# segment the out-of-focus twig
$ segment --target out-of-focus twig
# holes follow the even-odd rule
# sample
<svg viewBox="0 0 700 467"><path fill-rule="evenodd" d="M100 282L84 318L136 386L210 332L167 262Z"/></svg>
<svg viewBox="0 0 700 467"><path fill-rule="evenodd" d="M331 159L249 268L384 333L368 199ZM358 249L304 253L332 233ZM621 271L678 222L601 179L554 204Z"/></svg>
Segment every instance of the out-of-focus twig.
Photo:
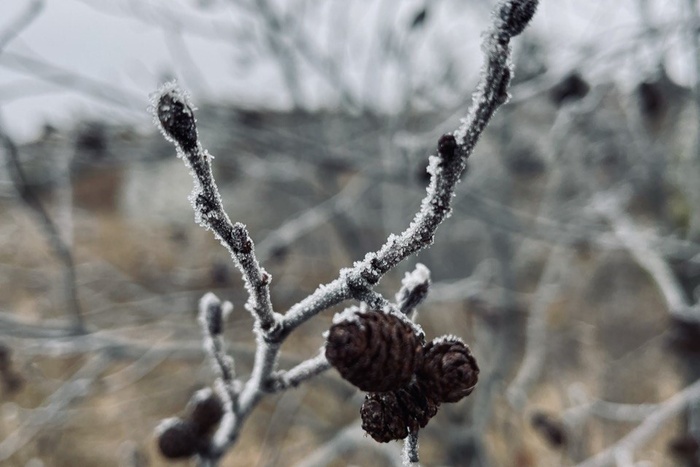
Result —
<svg viewBox="0 0 700 467"><path fill-rule="evenodd" d="M672 418L680 413L692 403L697 402L700 397L700 380L658 405L657 409L647 417L640 425L614 444L587 460L577 465L577 467L602 467L614 465L618 457L621 453L629 455L648 441L660 431Z"/></svg>
<svg viewBox="0 0 700 467"><path fill-rule="evenodd" d="M2 54L6 46L33 22L38 16L44 8L44 0L32 0L27 6L26 10L11 24L2 31L0 33L0 54Z"/></svg>
<svg viewBox="0 0 700 467"><path fill-rule="evenodd" d="M48 397L42 406L32 410L28 416L17 429L0 442L0 461L5 461L21 448L29 442L41 431L43 427L50 424L54 418L60 415L64 409L77 399L84 396L88 393L90 386L108 366L110 359L106 358L101 354L92 357L58 389Z"/></svg>
<svg viewBox="0 0 700 467"><path fill-rule="evenodd" d="M6 133L0 122L0 140L4 146L8 168L14 185L21 199L37 216L56 255L63 264L65 277L64 282L64 291L67 307L74 319L74 332L79 333L85 332L85 324L78 296L75 266L71 250L62 239L58 229L46 210L38 196L34 191L22 167L17 146L14 142Z"/></svg>
<svg viewBox="0 0 700 467"><path fill-rule="evenodd" d="M270 233L258 244L257 249L258 256L262 262L272 256L275 252L287 247L300 237L327 221L335 214L349 208L368 188L369 182L361 178L357 178L352 181L340 192L332 198L317 205L292 218Z"/></svg>
<svg viewBox="0 0 700 467"><path fill-rule="evenodd" d="M685 294L670 266L651 246L645 236L622 209L614 194L605 198L600 198L592 204L591 208L606 219L619 239L639 265L647 271L653 279L667 304L668 312L673 316L686 321L695 322L700 321L700 303L692 304L685 298Z"/></svg>
<svg viewBox="0 0 700 467"><path fill-rule="evenodd" d="M52 64L45 60L32 57L19 53L4 51L0 56L0 66L22 73L28 74L34 78L74 90L78 90L82 93L113 105L121 109L141 113L146 102L139 96L123 88L82 75L77 72Z"/></svg>
<svg viewBox="0 0 700 467"><path fill-rule="evenodd" d="M520 410L524 407L529 390L540 376L545 363L547 344L547 311L552 302L556 299L560 291L560 283L562 274L567 270L569 253L560 246L555 246L550 253L547 262L541 275L537 289L534 294L534 301L530 308L526 330L526 339L524 356L515 378L511 383L507 391L509 402L516 408Z"/></svg>
<svg viewBox="0 0 700 467"><path fill-rule="evenodd" d="M382 453L388 467L403 467L402 463L396 449L392 445L375 443L367 437L358 422L354 422L340 431L332 438L316 449L295 465L295 467L326 467L345 453L360 445L367 445L367 447L378 451Z"/></svg>

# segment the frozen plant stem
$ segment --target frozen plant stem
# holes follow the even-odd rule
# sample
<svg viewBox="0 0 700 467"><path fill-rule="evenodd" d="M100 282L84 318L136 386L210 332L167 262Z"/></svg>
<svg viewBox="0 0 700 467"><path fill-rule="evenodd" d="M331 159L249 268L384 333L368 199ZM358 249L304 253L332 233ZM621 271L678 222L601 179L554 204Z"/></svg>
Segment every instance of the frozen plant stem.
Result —
<svg viewBox="0 0 700 467"><path fill-rule="evenodd" d="M153 106L157 124L167 139L173 143L194 177L194 189L191 195L196 221L213 232L230 253L242 274L249 297L246 307L254 317L257 348L252 375L239 391L235 386L233 371L222 357L222 347L209 346L209 351L232 398L228 414L217 431L209 449L199 454L202 465L214 465L234 442L244 420L264 394L293 387L327 369L329 365L323 353L286 372L275 371L279 349L286 337L297 327L320 312L346 300L353 299L366 303L371 309L383 309L394 306L373 289L383 276L405 259L432 244L437 227L451 214L455 188L467 168L467 161L484 129L498 107L508 100L508 87L511 79L510 40L524 30L534 14L539 0L504 0L497 6L493 16L493 23L484 40L485 65L469 114L455 133L442 135L437 144L437 155L430 156L428 168L430 182L420 208L407 228L399 235L392 234L378 251L369 253L351 268L343 269L337 279L319 288L283 315L274 312L270 300L270 275L258 264L251 239L243 223L233 223L225 212L211 170L211 156L202 146L198 137L193 109L186 94L171 83L164 86L155 97ZM421 287L427 287L429 276L419 271L416 277L408 280L411 289L399 298L399 307L408 315L424 297ZM215 296L205 296L201 305L203 316L209 305L221 306ZM417 439L408 439L408 451L417 462ZM212 334L211 323L202 318L206 341Z"/></svg>
<svg viewBox="0 0 700 467"><path fill-rule="evenodd" d="M193 110L186 95L171 83L165 85L158 96L155 109L158 124L165 137L176 145L179 156L183 158L191 170L195 180L195 186L190 196L195 210L195 219L201 225L213 231L215 235L230 252L236 265L242 273L249 296L249 300L245 307L253 314L260 331L268 335L273 334L280 317L273 311L269 293L270 276L258 263L253 250L253 243L244 225L240 223L233 224L223 208L218 190L212 175L210 154L202 148L198 138Z"/></svg>
<svg viewBox="0 0 700 467"><path fill-rule="evenodd" d="M407 466L418 465L419 460L418 451L418 432L411 432L404 440L404 444L402 456L403 456L403 464Z"/></svg>

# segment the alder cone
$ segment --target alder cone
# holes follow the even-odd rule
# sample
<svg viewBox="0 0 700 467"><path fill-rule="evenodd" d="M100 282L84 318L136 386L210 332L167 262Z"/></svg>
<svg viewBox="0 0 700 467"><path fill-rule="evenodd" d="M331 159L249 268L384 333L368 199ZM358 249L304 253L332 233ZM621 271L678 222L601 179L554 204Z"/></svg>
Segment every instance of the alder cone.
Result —
<svg viewBox="0 0 700 467"><path fill-rule="evenodd" d="M413 327L397 316L379 311L357 313L353 319L334 324L329 330L325 353L328 360L338 371L342 377L363 391L372 392L384 392L393 390L405 385L410 381L414 371L422 364L422 338L416 335Z"/></svg>
<svg viewBox="0 0 700 467"><path fill-rule="evenodd" d="M427 396L438 402L456 402L467 396L472 392L478 381L479 367L468 346L456 338L440 338L429 342L424 348L424 358L422 366L416 372L417 378L423 390Z"/></svg>
<svg viewBox="0 0 700 467"><path fill-rule="evenodd" d="M379 442L387 442L406 438L410 432L417 432L419 428L425 427L429 421L437 412L439 404L426 396L419 385L412 383L395 391L380 393L368 393L360 410L363 430Z"/></svg>
<svg viewBox="0 0 700 467"><path fill-rule="evenodd" d="M172 419L164 420L157 429L157 440L159 449L162 455L169 459L179 459L186 458L196 455L201 445L201 440L196 432L196 428L190 423L177 418Z"/></svg>
<svg viewBox="0 0 700 467"><path fill-rule="evenodd" d="M217 394L209 388L205 388L196 392L189 401L186 409L187 415L187 419L196 430L198 434L206 433L213 429L222 420L224 413L224 407L223 403Z"/></svg>

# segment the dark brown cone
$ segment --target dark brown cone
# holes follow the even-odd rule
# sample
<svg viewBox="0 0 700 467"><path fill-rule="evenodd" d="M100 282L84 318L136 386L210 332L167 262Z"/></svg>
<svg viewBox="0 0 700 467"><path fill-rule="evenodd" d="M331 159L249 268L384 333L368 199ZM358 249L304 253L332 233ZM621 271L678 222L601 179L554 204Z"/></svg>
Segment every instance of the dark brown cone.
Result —
<svg viewBox="0 0 700 467"><path fill-rule="evenodd" d="M424 348L424 357L423 364L416 372L417 378L426 396L440 403L445 402L457 402L471 393L476 385L478 380L479 368L475 359L471 353L469 347L457 338L440 338L429 342Z"/></svg>
<svg viewBox="0 0 700 467"><path fill-rule="evenodd" d="M186 410L188 420L199 434L203 434L208 432L220 422L224 414L224 407L220 398L209 388L205 388L198 391L191 397Z"/></svg>
<svg viewBox="0 0 700 467"><path fill-rule="evenodd" d="M422 343L412 327L395 315L376 311L357 313L355 319L334 324L330 329L326 345L326 358L338 370L342 377L362 390L369 392L382 392L394 390L408 383L416 369L422 363Z"/></svg>
<svg viewBox="0 0 700 467"><path fill-rule="evenodd" d="M405 387L394 391L381 393L368 393L360 411L363 430L379 442L387 442L406 438L410 432L417 432L419 428L425 427L430 419L437 413L438 404L426 397L418 385L411 383Z"/></svg>
<svg viewBox="0 0 700 467"><path fill-rule="evenodd" d="M178 459L191 457L197 453L202 443L200 438L197 434L195 429L191 423L177 418L163 420L156 429L158 446L163 456L169 459Z"/></svg>

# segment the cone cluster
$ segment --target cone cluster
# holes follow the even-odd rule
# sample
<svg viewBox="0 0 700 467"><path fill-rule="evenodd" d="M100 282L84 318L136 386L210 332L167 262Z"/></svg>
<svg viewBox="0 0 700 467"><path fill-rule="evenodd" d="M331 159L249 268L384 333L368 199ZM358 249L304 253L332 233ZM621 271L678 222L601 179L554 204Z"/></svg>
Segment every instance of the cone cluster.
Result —
<svg viewBox="0 0 700 467"><path fill-rule="evenodd" d="M408 434L426 426L428 422L436 413L441 403L456 402L469 395L477 384L479 369L476 361L466 344L456 337L442 337L425 344L423 336L418 334L412 325L396 315L375 310L355 314L353 318L334 324L329 331L326 346L326 357L344 378L360 389L368 392L360 411L363 429L378 442L387 442L405 438Z"/></svg>
<svg viewBox="0 0 700 467"><path fill-rule="evenodd" d="M208 446L211 435L223 417L224 413L224 407L220 398L208 387L195 393L188 403L184 417L175 417L163 420L156 429L156 436L159 449L163 456L169 459L179 459L191 457L205 450Z"/></svg>

